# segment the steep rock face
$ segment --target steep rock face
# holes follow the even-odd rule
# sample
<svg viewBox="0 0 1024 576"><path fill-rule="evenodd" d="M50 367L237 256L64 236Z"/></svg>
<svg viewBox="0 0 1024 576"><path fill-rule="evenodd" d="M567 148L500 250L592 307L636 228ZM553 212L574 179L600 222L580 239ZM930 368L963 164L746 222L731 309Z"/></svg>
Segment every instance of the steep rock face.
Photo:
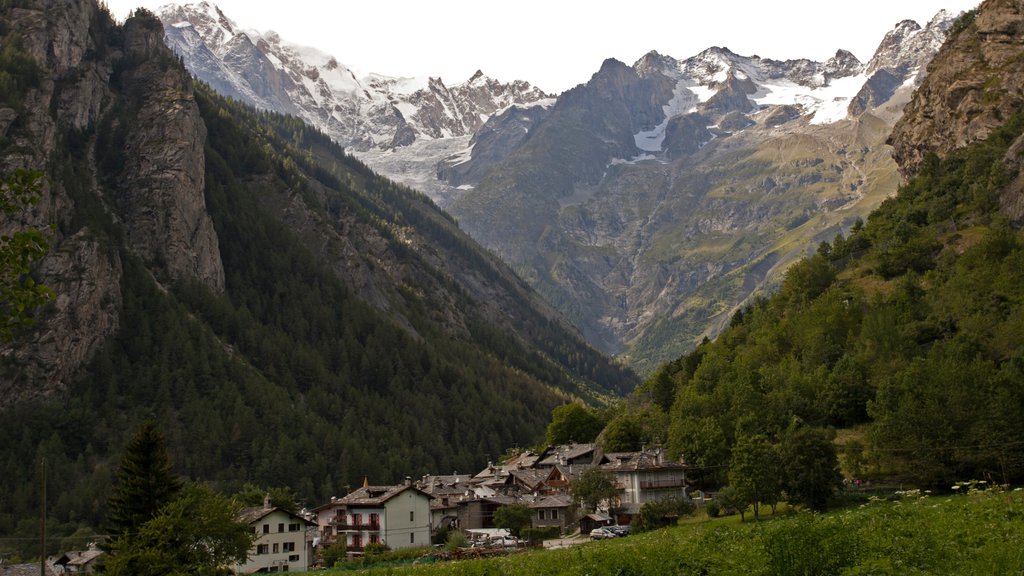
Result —
<svg viewBox="0 0 1024 576"><path fill-rule="evenodd" d="M548 115L550 107L542 104L528 107L512 106L502 112L490 116L481 128L476 131L470 140L468 149L444 159L438 163L438 179L443 180L454 186L475 186L494 165L503 159L529 137L532 127Z"/></svg>
<svg viewBox="0 0 1024 576"><path fill-rule="evenodd" d="M0 408L23 399L47 396L63 389L76 369L90 359L106 338L117 330L119 323L117 311L121 301L120 283L121 271L117 256L102 251L87 228L75 232L68 229L76 203L64 179L50 174L39 204L19 222L3 222L0 233L21 225L37 227L58 223L51 236L51 251L36 272L40 281L55 291L56 299L37 321L38 328L22 338L30 339L24 346L0 345ZM8 13L10 34L16 34L26 55L43 71L37 86L26 93L20 106L8 108L0 103L0 117L9 118L0 150L3 155L3 171L21 168L42 168L55 154L62 129L85 130L96 124L113 97L108 82L111 72L110 61L94 60L94 55L107 53L107 46L97 45L89 31L103 16L89 0L47 4L38 9L14 8ZM86 176L87 182L73 183L97 195L96 183ZM0 39L4 45L9 37Z"/></svg>
<svg viewBox="0 0 1024 576"><path fill-rule="evenodd" d="M905 177L916 174L925 155L932 152L942 155L967 144L984 138L1024 104L1024 48L1021 41L1024 36L1024 5L1016 0L986 0L978 9L976 15L969 15L957 24L954 34L928 67L928 75L913 101L907 106L903 117L895 126L891 139L896 160Z"/></svg>
<svg viewBox="0 0 1024 576"><path fill-rule="evenodd" d="M218 292L225 282L216 237L204 203L203 125L191 93L189 81L163 43L159 21L151 18L131 18L120 33L113 33L114 22L90 0L41 1L39 9L11 8L3 14L10 34L17 35L24 54L37 64L38 80L14 105L0 105L5 137L0 148L4 172L19 168L45 169L47 178L40 203L19 222L4 222L2 227L54 225L50 252L36 271L40 281L54 290L57 299L43 311L33 329L20 335L17 344L0 346L0 380L9 387L0 391L0 406L61 391L120 326L122 263L129 255L120 251L121 237L127 248L152 265L152 271L161 278L197 280ZM81 218L87 212L109 215L116 223L104 228L97 219Z"/></svg>
<svg viewBox="0 0 1024 576"><path fill-rule="evenodd" d="M128 131L124 149L125 165L120 186L120 204L130 246L147 261L162 263L172 279L195 278L217 293L224 289L224 272L213 224L206 210L204 195L205 158L204 154L205 128L192 94L191 81L175 67L164 64L167 50L162 41L162 31L156 21L141 22L136 19L125 24L125 58L143 63L125 74L124 83L134 100L137 111L131 121L138 129Z"/></svg>

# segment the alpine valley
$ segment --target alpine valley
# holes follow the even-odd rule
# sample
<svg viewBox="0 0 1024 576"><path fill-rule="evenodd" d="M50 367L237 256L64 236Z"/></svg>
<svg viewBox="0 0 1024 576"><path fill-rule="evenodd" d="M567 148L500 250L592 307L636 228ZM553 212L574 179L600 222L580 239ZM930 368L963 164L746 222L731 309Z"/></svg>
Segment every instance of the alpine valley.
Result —
<svg viewBox="0 0 1024 576"><path fill-rule="evenodd" d="M972 477L1017 484L1024 478L1024 278L1024 115L1024 13L1018 0L988 0L975 12L895 25L866 64L842 49L826 62L771 60L714 47L684 60L651 52L632 65L607 59L588 82L555 97L521 81L504 84L477 73L463 84L356 75L336 58L267 33L244 30L209 2L136 13L120 24L98 0L0 0L0 170L5 196L28 170L38 171L38 202L3 214L0 236L36 229L48 237L49 252L16 281L45 284L55 297L41 309L17 310L0 294L0 314L33 320L0 345L0 555L33 555L42 499L52 546L102 531L115 468L131 436L147 421L163 429L176 473L232 493L287 486L308 502L326 501L345 486L478 468L512 448L539 444L553 414L583 414L605 453L658 445L669 458L686 460L688 486L734 489L743 453L783 454L803 478L786 489L814 484L805 446L824 447L828 475L838 483L837 445L842 447L844 472L934 488ZM782 468L761 467L778 487Z"/></svg>
<svg viewBox="0 0 1024 576"><path fill-rule="evenodd" d="M193 74L223 93L260 108L297 115L328 134L378 172L424 192L456 218L463 230L502 259L577 326L591 344L645 374L720 330L738 307L776 286L786 268L822 240L847 230L895 192L900 178L886 139L956 16L942 11L923 27L911 20L895 24L866 64L842 49L826 62L803 60L777 61L713 47L684 60L651 52L632 65L606 60L590 81L553 98L519 80L505 85L479 74L451 88L436 77L421 81L373 76L359 79L334 57L286 42L274 34L243 30L211 3L162 8L167 42Z"/></svg>
<svg viewBox="0 0 1024 576"><path fill-rule="evenodd" d="M252 109L194 81L164 41L164 26L145 10L119 25L95 0L0 2L0 161L5 182L21 168L42 171L38 204L4 219L2 232L42 226L51 248L33 274L57 296L0 352L0 535L23 534L38 527L36 463L48 463L53 541L83 525L100 527L113 470L127 441L143 421L156 420L165 432L178 473L236 488L248 481L291 487L315 502L367 477L383 480L439 470L469 470L515 446L539 442L553 408L575 397L597 405L632 391L639 379L594 349L504 264L476 244L425 196L377 175L326 136L296 118Z"/></svg>

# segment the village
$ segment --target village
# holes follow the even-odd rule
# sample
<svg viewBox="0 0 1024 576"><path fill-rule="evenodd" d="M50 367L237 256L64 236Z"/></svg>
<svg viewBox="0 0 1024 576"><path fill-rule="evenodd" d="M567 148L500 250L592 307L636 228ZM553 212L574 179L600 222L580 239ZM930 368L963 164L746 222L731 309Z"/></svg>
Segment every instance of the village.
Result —
<svg viewBox="0 0 1024 576"><path fill-rule="evenodd" d="M688 498L685 463L668 459L662 447L647 448L634 452L604 453L597 443L554 445L538 453L526 449L499 464L490 463L476 474L429 475L391 485L374 485L367 478L361 487L314 508L294 511L274 506L268 495L263 506L243 509L240 519L251 527L256 536L247 563L233 567L236 573L300 572L323 567L323 551L343 543L346 559L357 559L372 547L392 549L431 547L439 533L462 532L469 546L514 546L519 542L495 525L495 515L502 507L520 505L530 510L530 527L551 535L554 540L576 535L579 542L598 527L630 525L645 503L672 497ZM573 491L574 482L590 470L599 470L612 482L616 496L602 499L592 510L577 504ZM95 548L86 551L67 553L52 562L53 574L93 574L103 553Z"/></svg>

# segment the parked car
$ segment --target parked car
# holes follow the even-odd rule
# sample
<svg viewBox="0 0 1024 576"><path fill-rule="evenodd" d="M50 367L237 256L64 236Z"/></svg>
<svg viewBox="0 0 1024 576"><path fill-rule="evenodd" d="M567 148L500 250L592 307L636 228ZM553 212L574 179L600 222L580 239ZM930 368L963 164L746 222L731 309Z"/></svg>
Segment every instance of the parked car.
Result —
<svg viewBox="0 0 1024 576"><path fill-rule="evenodd" d="M603 527L604 530L612 532L615 536L620 537L626 536L630 533L631 529L631 525L613 525L609 526Z"/></svg>
<svg viewBox="0 0 1024 576"><path fill-rule="evenodd" d="M606 527L599 527L594 529L590 533L590 540L596 540L614 538L618 536Z"/></svg>

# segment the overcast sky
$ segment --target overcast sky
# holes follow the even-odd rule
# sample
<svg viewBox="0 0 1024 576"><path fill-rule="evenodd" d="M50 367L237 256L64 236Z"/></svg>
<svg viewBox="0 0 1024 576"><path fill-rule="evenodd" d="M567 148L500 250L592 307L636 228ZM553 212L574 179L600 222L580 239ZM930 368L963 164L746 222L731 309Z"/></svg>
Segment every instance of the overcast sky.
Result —
<svg viewBox="0 0 1024 576"><path fill-rule="evenodd" d="M683 60L711 46L725 46L737 53L776 59L805 58L824 61L842 47L866 62L887 31L906 18L925 24L942 8L955 13L976 7L978 0L789 0L724 2L720 0L659 0L612 2L571 2L564 0L518 0L510 3L487 0L390 0L326 2L322 0L221 0L216 3L227 16L243 28L277 31L284 40L321 49L361 74L374 72L390 76L440 76L449 86L465 81L478 69L501 81L523 79L556 94L588 80L610 56L631 65L651 49ZM121 21L137 5L155 10L167 0L105 0L113 13Z"/></svg>

